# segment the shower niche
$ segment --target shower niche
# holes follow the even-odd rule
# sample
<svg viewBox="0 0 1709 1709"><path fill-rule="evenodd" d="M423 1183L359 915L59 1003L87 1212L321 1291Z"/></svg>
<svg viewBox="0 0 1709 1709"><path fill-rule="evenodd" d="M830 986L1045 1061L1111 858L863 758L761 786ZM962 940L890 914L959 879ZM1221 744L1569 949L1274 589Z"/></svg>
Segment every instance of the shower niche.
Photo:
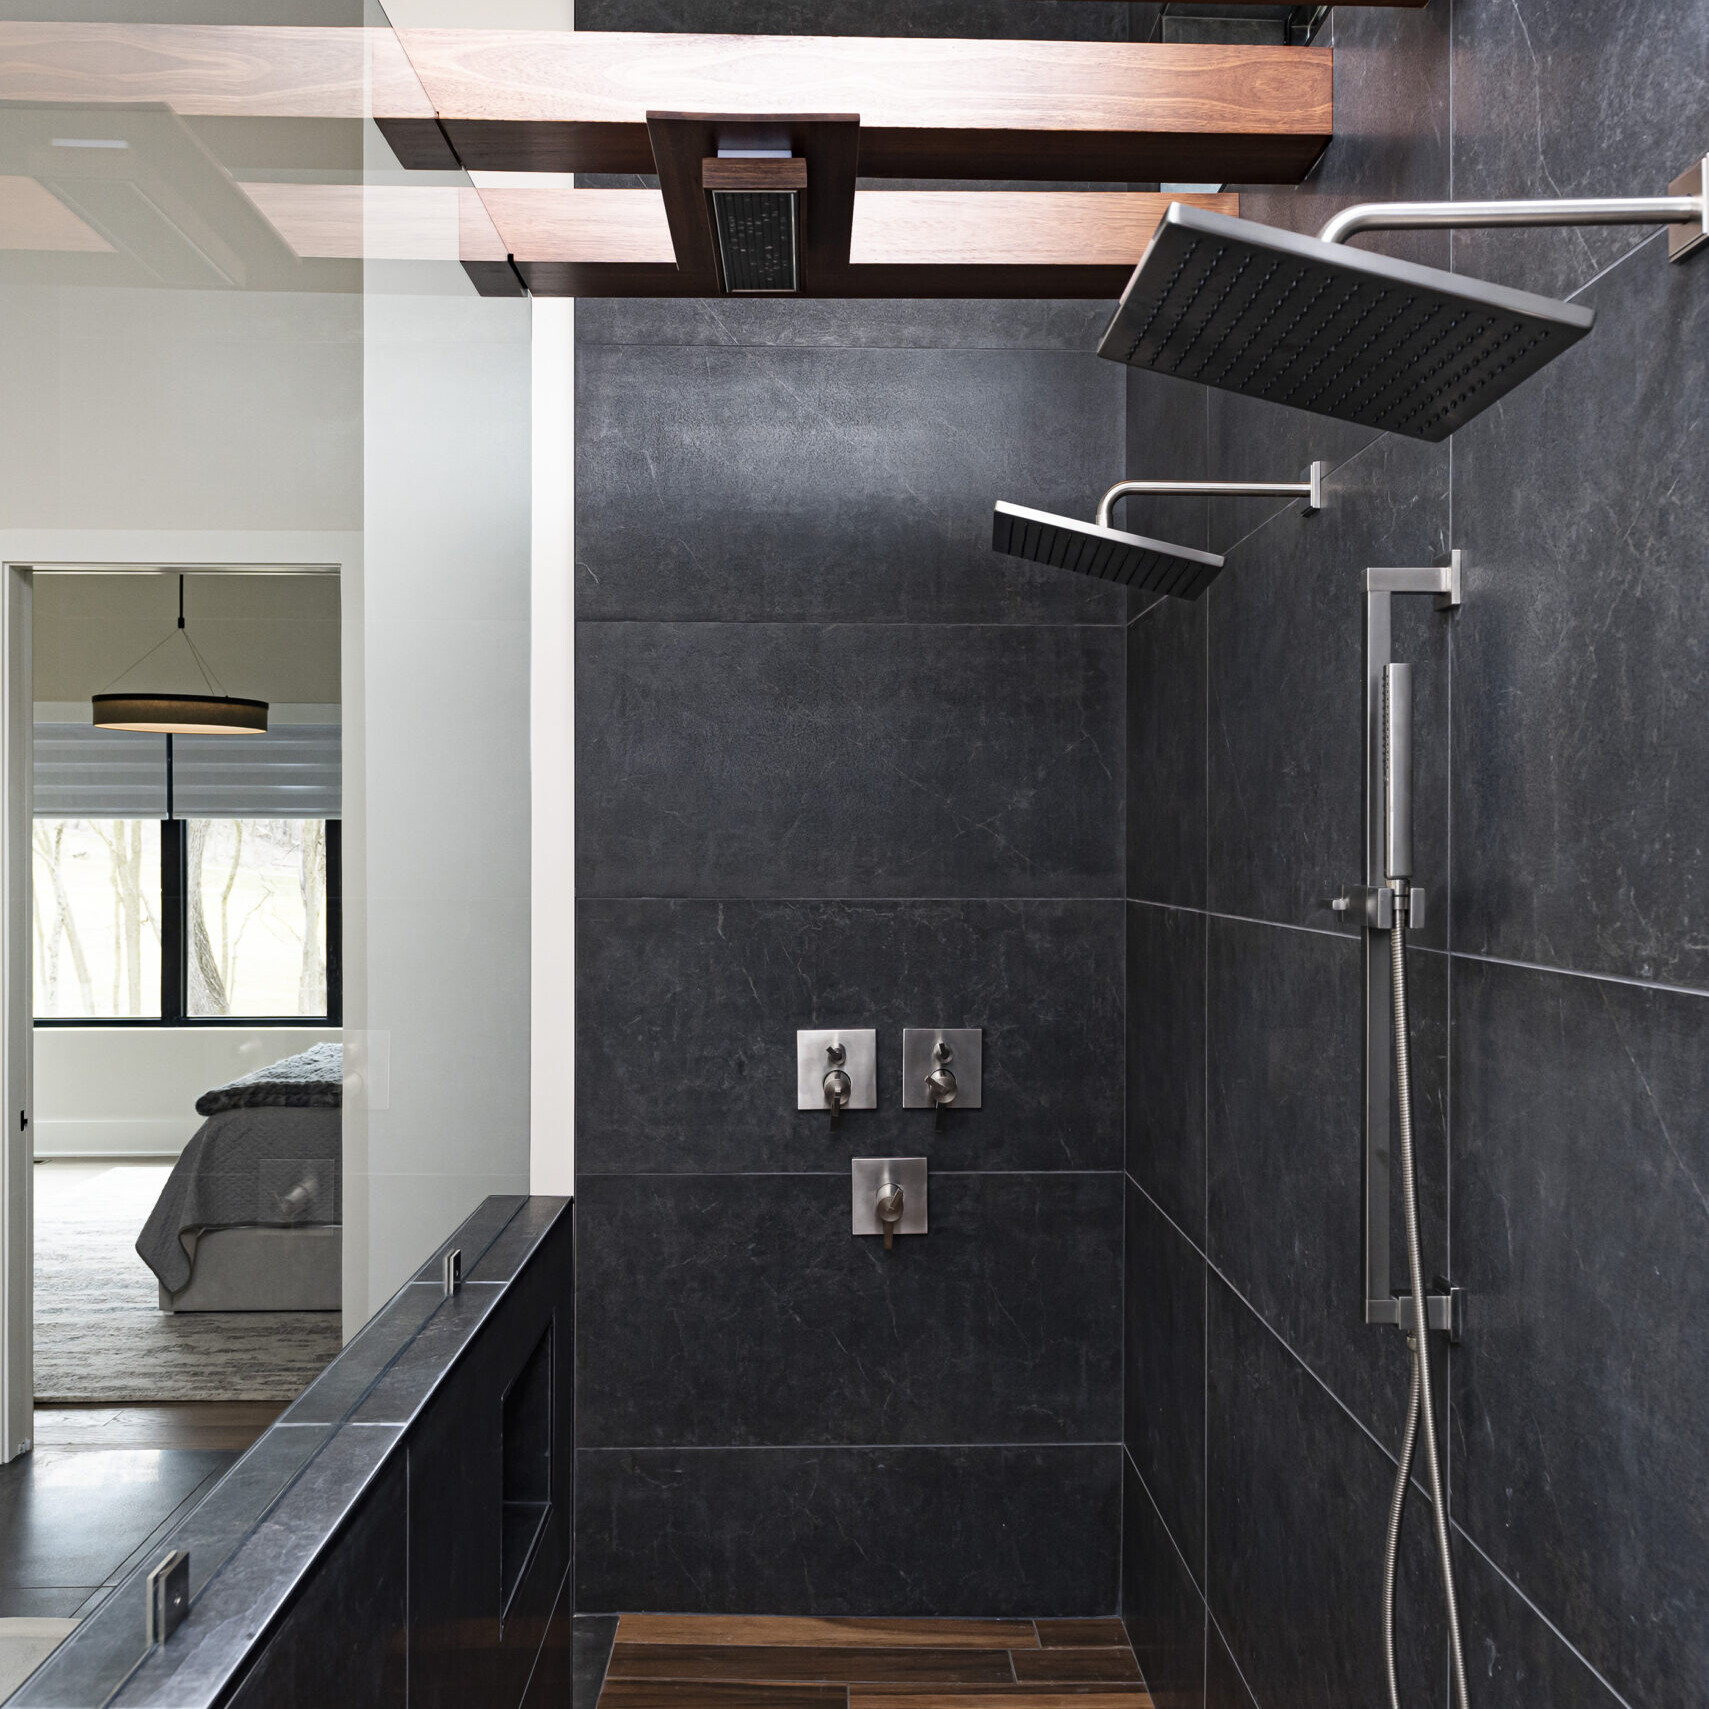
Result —
<svg viewBox="0 0 1709 1709"><path fill-rule="evenodd" d="M501 1447L501 1619L509 1616L514 1595L523 1580L551 1513L554 1329L549 1323L502 1400Z"/></svg>

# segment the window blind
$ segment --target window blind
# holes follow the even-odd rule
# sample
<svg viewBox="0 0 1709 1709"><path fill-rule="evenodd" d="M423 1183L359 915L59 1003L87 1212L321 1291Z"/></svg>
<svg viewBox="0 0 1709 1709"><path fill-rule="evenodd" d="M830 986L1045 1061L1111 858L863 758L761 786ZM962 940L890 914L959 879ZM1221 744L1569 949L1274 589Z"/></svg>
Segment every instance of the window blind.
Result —
<svg viewBox="0 0 1709 1709"><path fill-rule="evenodd" d="M102 730L89 725L37 723L34 728L34 813L38 817L161 819L166 815L165 737L158 735Z"/></svg>
<svg viewBox="0 0 1709 1709"><path fill-rule="evenodd" d="M177 818L341 818L341 728L334 724L281 725L263 735L173 737L173 809ZM102 730L89 725L39 723L34 728L34 812L39 817L112 818L163 818L166 814L166 742L163 736Z"/></svg>

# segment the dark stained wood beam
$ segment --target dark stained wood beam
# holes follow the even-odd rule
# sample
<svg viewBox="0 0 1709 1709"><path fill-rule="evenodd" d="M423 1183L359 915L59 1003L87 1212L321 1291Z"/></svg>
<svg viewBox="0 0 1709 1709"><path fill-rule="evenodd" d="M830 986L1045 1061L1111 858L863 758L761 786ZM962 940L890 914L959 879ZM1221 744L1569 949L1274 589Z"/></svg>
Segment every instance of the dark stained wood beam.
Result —
<svg viewBox="0 0 1709 1709"><path fill-rule="evenodd" d="M1326 48L1208 45L446 30L400 30L399 38L449 141L467 169L644 173L655 170L647 111L740 114L859 113L860 172L869 177L1298 182L1326 147L1333 129L1332 52ZM395 126L382 114L380 124L408 166L421 129Z"/></svg>

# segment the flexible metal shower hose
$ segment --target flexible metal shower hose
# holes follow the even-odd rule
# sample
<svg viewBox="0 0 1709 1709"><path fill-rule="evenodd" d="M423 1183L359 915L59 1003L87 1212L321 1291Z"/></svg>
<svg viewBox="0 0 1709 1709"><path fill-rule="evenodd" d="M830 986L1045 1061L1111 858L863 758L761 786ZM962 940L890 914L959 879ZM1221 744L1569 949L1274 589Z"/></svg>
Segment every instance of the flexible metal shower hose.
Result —
<svg viewBox="0 0 1709 1709"><path fill-rule="evenodd" d="M1398 1097L1400 1166L1409 1278L1415 1325L1408 1338L1413 1360L1405 1429L1390 1513L1384 1564L1383 1613L1385 1660L1391 1709L1400 1709L1395 1648L1395 1613L1399 1547L1405 1500L1418 1438L1422 1435L1449 1635L1457 1709L1470 1709L1436 1433L1428 1350L1428 1306L1423 1280L1412 1111L1405 947L1405 904L1397 904L1391 936L1396 1079Z"/></svg>

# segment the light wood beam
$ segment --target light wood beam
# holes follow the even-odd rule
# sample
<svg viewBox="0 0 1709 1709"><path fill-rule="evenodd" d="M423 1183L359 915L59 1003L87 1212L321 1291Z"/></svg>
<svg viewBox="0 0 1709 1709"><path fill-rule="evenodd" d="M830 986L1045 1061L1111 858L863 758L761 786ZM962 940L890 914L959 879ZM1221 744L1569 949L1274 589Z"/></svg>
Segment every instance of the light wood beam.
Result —
<svg viewBox="0 0 1709 1709"><path fill-rule="evenodd" d="M1215 45L436 30L399 31L407 54L463 163L471 169L642 172L654 169L645 124L647 110L727 114L858 113L861 123L860 173L870 176L1292 182L1302 178L1331 138L1333 105L1331 49Z"/></svg>

